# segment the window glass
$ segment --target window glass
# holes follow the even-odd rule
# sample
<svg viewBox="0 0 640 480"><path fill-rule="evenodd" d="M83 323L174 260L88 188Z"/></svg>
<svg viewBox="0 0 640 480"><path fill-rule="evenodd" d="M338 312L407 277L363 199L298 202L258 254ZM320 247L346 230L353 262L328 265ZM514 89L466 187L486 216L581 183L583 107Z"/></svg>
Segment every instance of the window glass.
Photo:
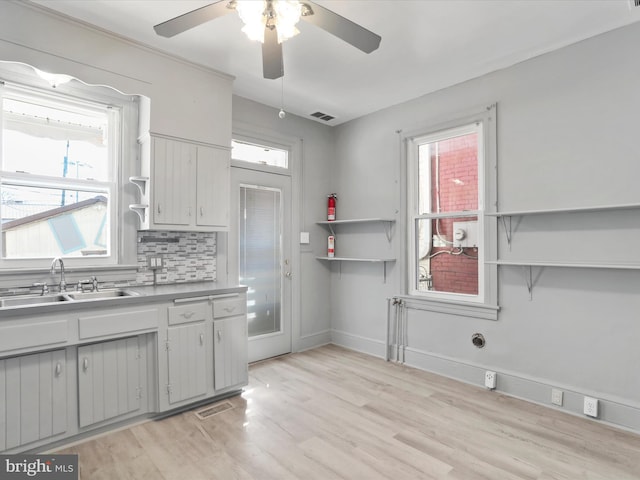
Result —
<svg viewBox="0 0 640 480"><path fill-rule="evenodd" d="M17 95L18 98L4 97L3 102L3 132L2 143L3 149L2 162L4 171L19 172L65 178L92 179L106 181L109 175L108 140L107 136L109 119L106 109L93 110L74 108L61 102L45 101L41 104L37 103L40 99L36 96Z"/></svg>
<svg viewBox="0 0 640 480"><path fill-rule="evenodd" d="M479 290L477 220L478 216L473 217L426 219L417 219L418 270L415 288L419 291L445 292L470 295L478 295Z"/></svg>
<svg viewBox="0 0 640 480"><path fill-rule="evenodd" d="M2 89L2 150L0 178L0 207L2 260L23 260L56 257L110 257L116 253L112 249L114 205L110 202L117 196L117 182L115 178L121 109L86 100L80 100L59 93L6 84Z"/></svg>
<svg viewBox="0 0 640 480"><path fill-rule="evenodd" d="M2 189L2 207L3 257L12 259L51 258L58 256L104 256L109 254L109 214L108 192L95 192L67 189L3 184Z"/></svg>
<svg viewBox="0 0 640 480"><path fill-rule="evenodd" d="M481 289L481 275L479 260L483 246L481 235L483 218L479 211L481 186L480 174L483 157L480 143L482 124L475 123L413 139L414 152L409 169L410 180L415 197L409 203L413 206L411 236L413 245L412 290L417 293L451 294L477 297Z"/></svg>
<svg viewBox="0 0 640 480"><path fill-rule="evenodd" d="M450 212L478 209L478 134L474 132L432 141L419 145L419 196L420 214Z"/></svg>
<svg viewBox="0 0 640 480"><path fill-rule="evenodd" d="M232 159L266 166L270 166L288 169L288 151L271 147L247 143L237 140L232 140Z"/></svg>

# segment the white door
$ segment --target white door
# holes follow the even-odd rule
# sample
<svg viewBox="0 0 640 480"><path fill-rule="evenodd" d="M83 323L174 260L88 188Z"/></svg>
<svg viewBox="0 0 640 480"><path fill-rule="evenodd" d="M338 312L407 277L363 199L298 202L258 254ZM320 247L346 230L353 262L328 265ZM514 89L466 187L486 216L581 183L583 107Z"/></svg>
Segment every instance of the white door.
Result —
<svg viewBox="0 0 640 480"><path fill-rule="evenodd" d="M248 358L252 362L291 352L292 337L291 328L291 176L236 167L231 168L232 201L231 208L232 223L229 241L229 259L239 259L229 266L232 278L238 278L240 284L248 286L247 301L248 335L249 339Z"/></svg>

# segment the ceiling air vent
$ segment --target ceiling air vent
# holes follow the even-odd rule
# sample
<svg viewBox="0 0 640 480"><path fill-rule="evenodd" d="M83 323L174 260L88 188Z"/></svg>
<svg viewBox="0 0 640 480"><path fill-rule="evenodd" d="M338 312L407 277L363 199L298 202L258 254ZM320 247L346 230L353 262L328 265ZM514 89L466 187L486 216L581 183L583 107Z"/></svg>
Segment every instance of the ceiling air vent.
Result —
<svg viewBox="0 0 640 480"><path fill-rule="evenodd" d="M629 3L631 8L640 7L640 0L629 0Z"/></svg>
<svg viewBox="0 0 640 480"><path fill-rule="evenodd" d="M316 113L312 113L311 116L324 121L328 121L327 122L334 119L335 117L324 113L322 112L314 112Z"/></svg>

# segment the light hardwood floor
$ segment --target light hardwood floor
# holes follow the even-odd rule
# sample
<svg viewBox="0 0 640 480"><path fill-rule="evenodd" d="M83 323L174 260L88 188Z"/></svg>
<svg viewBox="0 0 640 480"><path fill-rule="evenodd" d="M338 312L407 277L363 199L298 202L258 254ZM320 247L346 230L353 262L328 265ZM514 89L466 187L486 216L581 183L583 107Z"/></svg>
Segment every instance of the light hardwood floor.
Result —
<svg viewBox="0 0 640 480"><path fill-rule="evenodd" d="M234 407L202 420L191 410L162 420L143 423L58 451L79 454L81 479L159 479L199 480L204 479L364 479L440 479L623 480L640 479L640 437L584 419L420 371L333 346L328 346L251 365L249 386L243 394L226 400Z"/></svg>

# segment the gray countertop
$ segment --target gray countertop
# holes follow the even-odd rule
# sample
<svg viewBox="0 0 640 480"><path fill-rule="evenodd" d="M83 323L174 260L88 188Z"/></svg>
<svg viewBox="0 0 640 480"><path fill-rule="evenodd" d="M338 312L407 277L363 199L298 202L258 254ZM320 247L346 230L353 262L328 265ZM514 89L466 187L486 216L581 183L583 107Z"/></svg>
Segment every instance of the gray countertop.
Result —
<svg viewBox="0 0 640 480"><path fill-rule="evenodd" d="M246 292L247 287L235 284L229 284L222 282L194 282L190 283L166 284L151 286L133 286L121 288L134 293L133 295L108 298L75 300L71 301L62 301L32 305L10 306L0 308L0 319L9 317L61 313L94 308L105 308L134 306L160 302L171 301L183 298L212 296Z"/></svg>

